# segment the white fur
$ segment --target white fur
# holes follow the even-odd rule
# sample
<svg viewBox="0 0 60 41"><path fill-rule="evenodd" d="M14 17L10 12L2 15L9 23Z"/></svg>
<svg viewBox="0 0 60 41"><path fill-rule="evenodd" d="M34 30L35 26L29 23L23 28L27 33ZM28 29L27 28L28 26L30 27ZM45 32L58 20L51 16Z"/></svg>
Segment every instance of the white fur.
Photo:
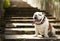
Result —
<svg viewBox="0 0 60 41"><path fill-rule="evenodd" d="M44 37L49 37L48 32L49 32L48 27L49 27L49 23L47 17L45 17L45 20L43 24L38 25L36 24L34 25L36 30L35 31L36 37L38 34L39 33L42 35L44 35ZM33 16L33 20L35 21L35 20L34 18L36 14L39 21L40 18L41 20L42 18L41 22L40 20L41 23L44 17L45 15L41 13L43 12L35 12ZM52 31L51 31L53 35L54 37L55 35L55 30L52 25ZM41 16L37 15L39 14L43 16ZM36 22L34 23L40 23L38 22Z"/></svg>

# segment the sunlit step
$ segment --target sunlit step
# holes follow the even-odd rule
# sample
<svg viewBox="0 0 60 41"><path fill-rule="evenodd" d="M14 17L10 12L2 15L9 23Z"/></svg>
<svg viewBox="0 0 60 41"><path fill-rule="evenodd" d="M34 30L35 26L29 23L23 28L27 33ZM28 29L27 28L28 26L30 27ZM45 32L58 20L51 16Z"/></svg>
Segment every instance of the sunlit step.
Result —
<svg viewBox="0 0 60 41"><path fill-rule="evenodd" d="M10 17L13 18L33 18L31 17Z"/></svg>
<svg viewBox="0 0 60 41"><path fill-rule="evenodd" d="M31 19L13 19L11 20L6 20L7 23L10 23L8 22L13 23L33 23L33 20ZM59 21L51 19L48 21L51 23L60 23L60 19Z"/></svg>
<svg viewBox="0 0 60 41"><path fill-rule="evenodd" d="M30 35L35 34L35 28L5 28L5 34L8 35L17 35L15 34L21 35L25 34ZM59 29L55 29L56 31L56 35L60 35L60 30Z"/></svg>
<svg viewBox="0 0 60 41"><path fill-rule="evenodd" d="M33 37L36 35L5 35L5 39L40 39L37 37ZM39 35L40 37L42 36L40 35Z"/></svg>
<svg viewBox="0 0 60 41"><path fill-rule="evenodd" d="M33 19L33 17L10 17L13 19ZM57 19L54 17L47 17L50 19Z"/></svg>
<svg viewBox="0 0 60 41"><path fill-rule="evenodd" d="M35 31L35 28L6 28L5 30L17 31Z"/></svg>
<svg viewBox="0 0 60 41"><path fill-rule="evenodd" d="M51 25L60 26L60 23L50 23Z"/></svg>
<svg viewBox="0 0 60 41"><path fill-rule="evenodd" d="M55 35L58 37L56 38L51 37L53 38L42 38L41 34L40 36L39 34L38 37L33 37L36 35L5 35L5 39L60 39L60 35Z"/></svg>
<svg viewBox="0 0 60 41"><path fill-rule="evenodd" d="M33 19L10 19L9 21L33 21ZM48 19L49 21L55 21L55 19ZM7 20L8 21L8 20Z"/></svg>
<svg viewBox="0 0 60 41"><path fill-rule="evenodd" d="M35 26L31 23L8 23L7 22L6 27L12 27L23 26Z"/></svg>
<svg viewBox="0 0 60 41"><path fill-rule="evenodd" d="M9 31L7 30L12 31L35 31L35 28L7 28L4 30L6 30ZM56 31L60 31L60 29L56 29Z"/></svg>
<svg viewBox="0 0 60 41"><path fill-rule="evenodd" d="M9 27L13 26L11 27L23 26L34 26L34 24L32 23L7 23L6 26L7 27L11 26ZM60 26L60 23L51 23L51 25L56 26Z"/></svg>

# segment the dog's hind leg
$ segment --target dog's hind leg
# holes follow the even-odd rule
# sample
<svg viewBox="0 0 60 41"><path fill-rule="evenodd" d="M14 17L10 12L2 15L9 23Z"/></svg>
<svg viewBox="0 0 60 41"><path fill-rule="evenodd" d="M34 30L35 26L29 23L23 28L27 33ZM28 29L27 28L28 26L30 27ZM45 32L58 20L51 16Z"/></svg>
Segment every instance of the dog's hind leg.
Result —
<svg viewBox="0 0 60 41"><path fill-rule="evenodd" d="M52 29L52 36L55 36L56 35L56 31L53 27Z"/></svg>

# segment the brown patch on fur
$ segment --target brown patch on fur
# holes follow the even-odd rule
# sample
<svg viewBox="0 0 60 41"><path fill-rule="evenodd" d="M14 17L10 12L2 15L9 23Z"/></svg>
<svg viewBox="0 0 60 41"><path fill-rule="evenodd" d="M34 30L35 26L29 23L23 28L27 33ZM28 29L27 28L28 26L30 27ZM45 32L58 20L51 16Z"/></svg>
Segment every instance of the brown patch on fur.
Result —
<svg viewBox="0 0 60 41"><path fill-rule="evenodd" d="M52 27L50 23L49 22L49 26L48 30L52 31Z"/></svg>

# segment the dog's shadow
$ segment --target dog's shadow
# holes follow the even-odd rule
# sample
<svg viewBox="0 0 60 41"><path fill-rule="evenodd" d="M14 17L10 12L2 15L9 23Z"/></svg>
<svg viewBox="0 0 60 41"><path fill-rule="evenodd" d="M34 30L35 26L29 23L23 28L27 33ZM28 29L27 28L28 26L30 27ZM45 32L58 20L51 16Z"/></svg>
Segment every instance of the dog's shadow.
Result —
<svg viewBox="0 0 60 41"><path fill-rule="evenodd" d="M58 37L56 36L51 36L54 35L50 32L48 33L49 37L47 38L48 37L44 37L44 35L37 36L33 36L36 37L43 39L58 39Z"/></svg>
<svg viewBox="0 0 60 41"><path fill-rule="evenodd" d="M52 40L57 40L59 38L55 37L47 37L49 38L45 37L37 37L41 39Z"/></svg>
<svg viewBox="0 0 60 41"><path fill-rule="evenodd" d="M46 39L57 40L59 38L56 36L51 36L47 38L48 37L45 37L41 36L43 37L37 36L42 39Z"/></svg>

